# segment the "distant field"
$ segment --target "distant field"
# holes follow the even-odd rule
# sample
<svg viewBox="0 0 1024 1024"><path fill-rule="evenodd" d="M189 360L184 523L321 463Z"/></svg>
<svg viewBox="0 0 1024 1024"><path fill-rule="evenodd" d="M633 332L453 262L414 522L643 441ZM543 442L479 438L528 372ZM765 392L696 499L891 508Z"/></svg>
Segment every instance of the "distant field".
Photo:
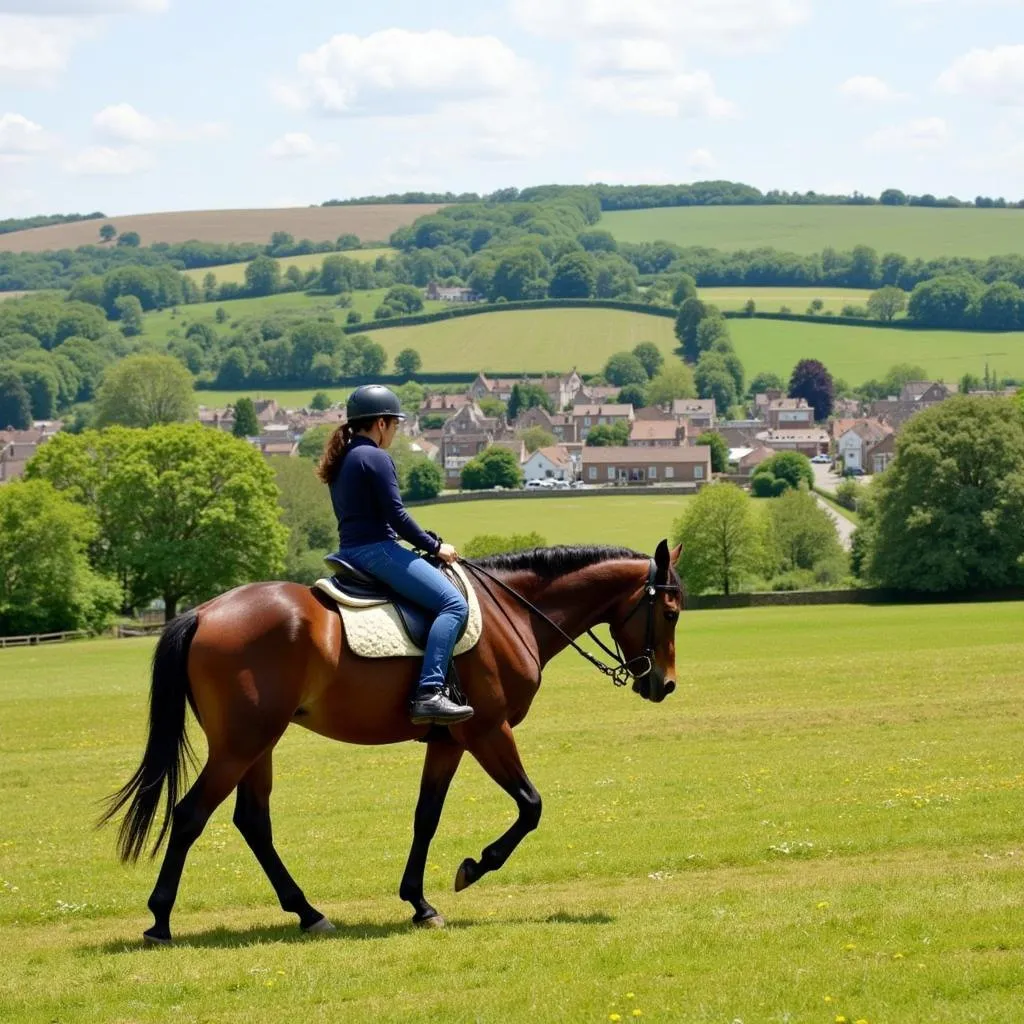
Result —
<svg viewBox="0 0 1024 1024"><path fill-rule="evenodd" d="M784 305L794 313L804 313L813 299L820 298L825 304L825 309L838 314L844 305L866 305L868 297L873 293L869 290L834 288L830 287L810 288L790 288L737 286L722 288L703 288L699 290L700 298L717 306L724 311L741 310L749 299L753 299L758 312L779 312Z"/></svg>
<svg viewBox="0 0 1024 1024"><path fill-rule="evenodd" d="M386 241L396 229L438 209L438 204L404 205L382 205L369 206L305 207L275 209L188 211L119 216L32 229L0 235L0 250L32 252L99 244L99 227L112 222L119 232L134 231L139 233L143 246L158 242L177 243L193 240L226 243L266 243L274 231L288 232L298 239L307 238L313 241L333 241L343 234L352 233L364 241Z"/></svg>
<svg viewBox="0 0 1024 1024"><path fill-rule="evenodd" d="M881 253L893 251L912 257L927 258L944 255L979 257L1024 251L1024 210L936 209L902 207L800 206L684 207L605 213L599 223L623 242L668 241L684 246L702 246L726 250L750 249L767 246L799 253L817 252L828 246L845 251L860 243L872 246Z"/></svg>
<svg viewBox="0 0 1024 1024"><path fill-rule="evenodd" d="M856 386L869 378L879 378L895 363L905 362L923 366L931 377L954 382L966 372L982 375L986 363L1001 375L1024 377L1024 332L994 334L964 331L916 331L839 325L737 319L729 321L732 337L749 379L759 371L774 371L787 379L797 361L803 358L820 359L833 374Z"/></svg>
<svg viewBox="0 0 1024 1024"><path fill-rule="evenodd" d="M374 262L378 257L392 255L396 250L385 248L350 250L334 253L320 253L278 258L282 274L291 266L295 266L304 271L314 268L320 268L324 259L331 255L339 255L362 262ZM197 283L201 283L207 273L213 272L219 284L228 283L244 283L247 261L213 267L184 270L184 275L190 277Z"/></svg>
<svg viewBox="0 0 1024 1024"><path fill-rule="evenodd" d="M27 291L0 291L0 301L19 298L29 295L34 294L33 292Z"/></svg>

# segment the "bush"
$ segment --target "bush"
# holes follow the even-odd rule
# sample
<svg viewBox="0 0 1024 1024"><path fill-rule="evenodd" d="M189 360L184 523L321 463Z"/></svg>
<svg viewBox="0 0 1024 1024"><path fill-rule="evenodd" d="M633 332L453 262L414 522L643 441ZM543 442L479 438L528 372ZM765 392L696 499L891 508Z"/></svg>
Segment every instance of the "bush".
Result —
<svg viewBox="0 0 1024 1024"><path fill-rule="evenodd" d="M406 484L403 496L408 500L429 500L434 498L443 490L444 480L443 475L439 466L425 457L415 459L408 470Z"/></svg>
<svg viewBox="0 0 1024 1024"><path fill-rule="evenodd" d="M771 590L777 592L790 592L814 589L815 579L814 573L808 570L793 570L773 577L770 583Z"/></svg>
<svg viewBox="0 0 1024 1024"><path fill-rule="evenodd" d="M535 532L525 534L515 534L507 536L486 534L474 536L465 546L462 552L468 559L479 559L498 554L521 550L527 550L539 547L544 547L547 543L544 537Z"/></svg>
<svg viewBox="0 0 1024 1024"><path fill-rule="evenodd" d="M851 478L844 479L837 487L835 494L835 501L842 507L852 511L856 511L862 494L862 486L855 480Z"/></svg>

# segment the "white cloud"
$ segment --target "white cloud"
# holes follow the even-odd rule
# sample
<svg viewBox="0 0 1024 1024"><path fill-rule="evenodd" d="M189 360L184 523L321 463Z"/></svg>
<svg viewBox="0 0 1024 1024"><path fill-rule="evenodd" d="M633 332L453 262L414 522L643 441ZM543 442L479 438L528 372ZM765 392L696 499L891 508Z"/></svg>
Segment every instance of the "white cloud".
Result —
<svg viewBox="0 0 1024 1024"><path fill-rule="evenodd" d="M839 87L839 92L844 96L854 99L877 103L883 103L904 98L905 94L895 91L887 82L876 76L861 75L848 78Z"/></svg>
<svg viewBox="0 0 1024 1024"><path fill-rule="evenodd" d="M868 149L879 151L915 151L920 152L936 150L944 146L950 138L950 133L945 120L939 117L930 117L911 121L904 124L888 126L877 131L867 138L866 145Z"/></svg>
<svg viewBox="0 0 1024 1024"><path fill-rule="evenodd" d="M613 114L639 114L662 117L698 117L725 118L735 116L737 112L734 103L718 95L712 77L703 70L689 73L646 75L609 75L602 77L585 77L578 82L577 91L587 104Z"/></svg>
<svg viewBox="0 0 1024 1024"><path fill-rule="evenodd" d="M290 106L336 116L398 116L430 112L448 103L533 91L535 83L532 66L494 36L458 36L446 31L414 32L390 28L364 37L346 34L336 35L322 46L299 57L297 79L274 86L276 98Z"/></svg>
<svg viewBox="0 0 1024 1024"><path fill-rule="evenodd" d="M40 125L19 114L13 113L5 113L0 118L0 159L4 159L8 162L26 159L49 148L51 140L48 135Z"/></svg>
<svg viewBox="0 0 1024 1024"><path fill-rule="evenodd" d="M811 0L510 0L513 17L527 30L542 36L572 40L594 37L655 39L676 38L692 46L735 52L765 49L775 44L781 35L807 20L811 10Z"/></svg>
<svg viewBox="0 0 1024 1024"><path fill-rule="evenodd" d="M316 144L308 134L299 132L287 133L274 141L268 148L268 155L275 159L305 159L316 155L318 151Z"/></svg>
<svg viewBox="0 0 1024 1024"><path fill-rule="evenodd" d="M695 172L706 172L712 170L716 167L717 163L712 153L708 150L704 148L699 148L692 151L687 155L686 162L688 169Z"/></svg>
<svg viewBox="0 0 1024 1024"><path fill-rule="evenodd" d="M80 176L128 176L151 169L155 164L155 159L150 152L138 146L111 147L107 146L93 146L80 151L65 162L64 169L70 174Z"/></svg>
<svg viewBox="0 0 1024 1024"><path fill-rule="evenodd" d="M1003 45L988 50L976 48L957 58L937 79L936 86L939 91L949 94L966 95L1004 105L1024 105L1024 45Z"/></svg>
<svg viewBox="0 0 1024 1024"><path fill-rule="evenodd" d="M123 102L105 107L93 116L92 123L97 135L104 141L115 143L127 143L186 142L221 137L225 132L224 126L214 121L191 125L184 125L165 119L158 120L144 114L128 103Z"/></svg>
<svg viewBox="0 0 1024 1024"><path fill-rule="evenodd" d="M74 45L93 34L89 24L85 20L70 18L34 18L0 13L0 77L36 84L48 84L65 68Z"/></svg>

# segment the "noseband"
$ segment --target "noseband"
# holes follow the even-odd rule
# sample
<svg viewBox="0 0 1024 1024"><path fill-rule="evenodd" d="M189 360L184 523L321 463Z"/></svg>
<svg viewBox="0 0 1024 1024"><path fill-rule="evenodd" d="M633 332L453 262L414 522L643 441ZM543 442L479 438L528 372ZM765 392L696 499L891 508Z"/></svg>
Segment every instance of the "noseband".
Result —
<svg viewBox="0 0 1024 1024"><path fill-rule="evenodd" d="M590 628L585 632L597 646L618 664L607 665L582 647L552 619L499 578L482 567L467 559L459 559L462 563L496 583L524 606L545 621L568 642L570 646L619 687L627 685L631 681L637 681L652 673L654 665L654 620L656 600L658 592L670 592L681 593L681 588L675 584L656 584L657 566L653 557L649 564L648 575L642 596L623 621L623 628L642 607L647 609L644 653L627 661L623 656L618 640L613 637L615 650L610 649Z"/></svg>

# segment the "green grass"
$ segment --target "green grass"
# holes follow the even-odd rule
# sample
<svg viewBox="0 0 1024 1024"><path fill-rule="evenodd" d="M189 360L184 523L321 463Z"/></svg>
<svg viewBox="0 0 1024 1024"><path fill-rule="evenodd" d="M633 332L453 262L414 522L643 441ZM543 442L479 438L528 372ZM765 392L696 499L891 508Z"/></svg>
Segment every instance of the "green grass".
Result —
<svg viewBox="0 0 1024 1024"><path fill-rule="evenodd" d="M377 248L361 250L348 250L335 253L318 253L278 258L282 275L290 266L295 266L304 272L314 268L319 269L327 256L339 255L362 262L374 262L378 257L393 255L396 250L389 248ZM245 283L245 272L248 262L240 262L213 267L192 269L183 271L184 275L192 278L197 284L201 284L206 274L212 272L216 277L218 284L231 283Z"/></svg>
<svg viewBox="0 0 1024 1024"><path fill-rule="evenodd" d="M425 528L434 530L457 547L479 534L507 535L537 531L548 544L614 544L652 553L658 542L669 535L673 523L682 513L689 497L656 493L640 496L614 495L586 496L564 492L552 497L478 501L421 506L415 509L414 516Z"/></svg>
<svg viewBox="0 0 1024 1024"><path fill-rule="evenodd" d="M308 407L314 395L322 391L329 395L334 403L345 401L353 389L349 387L332 387L297 389L253 387L248 389L230 390L196 390L196 396L199 404L212 408L222 408L229 404L234 404L240 397L248 397L254 399L274 399L282 409L296 409Z"/></svg>
<svg viewBox="0 0 1024 1024"><path fill-rule="evenodd" d="M909 363L923 366L931 377L953 383L967 371L981 375L986 363L1001 375L1024 376L1024 332L990 333L963 331L918 331L812 323L735 319L728 322L732 337L749 379L760 371L774 371L787 379L796 363L803 358L820 359L833 374L855 386L870 378L881 378L894 363Z"/></svg>
<svg viewBox="0 0 1024 1024"><path fill-rule="evenodd" d="M723 311L740 311L749 299L753 299L758 312L780 312L783 307L788 307L791 312L801 314L805 313L812 300L819 298L825 303L825 309L838 314L846 304L865 306L872 292L868 290L827 287L813 288L754 287L739 286L718 288L702 288L699 292L700 298L715 305Z"/></svg>
<svg viewBox="0 0 1024 1024"><path fill-rule="evenodd" d="M827 246L846 251L861 243L872 246L880 253L892 251L911 257L930 258L940 256L982 257L1024 251L1024 210L946 209L833 206L723 206L658 209L605 213L598 226L610 231L618 240L631 243L664 240L684 246L702 246L726 250L752 249L766 246L799 253L819 252Z"/></svg>
<svg viewBox="0 0 1024 1024"><path fill-rule="evenodd" d="M505 867L460 895L450 892L456 866L508 826L512 805L468 758L456 779L427 865L428 894L451 922L447 932L414 932L396 892L409 841L422 747L343 748L294 728L275 757L274 828L279 850L309 897L340 926L330 940L301 940L221 807L191 853L174 918L178 947L154 952L139 945L156 866L125 869L114 861L112 834L91 831L98 800L126 779L141 754L151 641L104 641L0 653L0 958L0 1004L4 1021L117 1022L470 1021L608 1021L611 1016L688 1024L831 1024L839 1017L873 1023L998 1024L1021 1019L1024 879L1019 862L1024 763L1019 724L1024 658L1021 605L780 608L684 614L679 630L679 692L658 708L609 686L574 656L553 663L529 717L516 732L524 763L545 799L544 818Z"/></svg>

